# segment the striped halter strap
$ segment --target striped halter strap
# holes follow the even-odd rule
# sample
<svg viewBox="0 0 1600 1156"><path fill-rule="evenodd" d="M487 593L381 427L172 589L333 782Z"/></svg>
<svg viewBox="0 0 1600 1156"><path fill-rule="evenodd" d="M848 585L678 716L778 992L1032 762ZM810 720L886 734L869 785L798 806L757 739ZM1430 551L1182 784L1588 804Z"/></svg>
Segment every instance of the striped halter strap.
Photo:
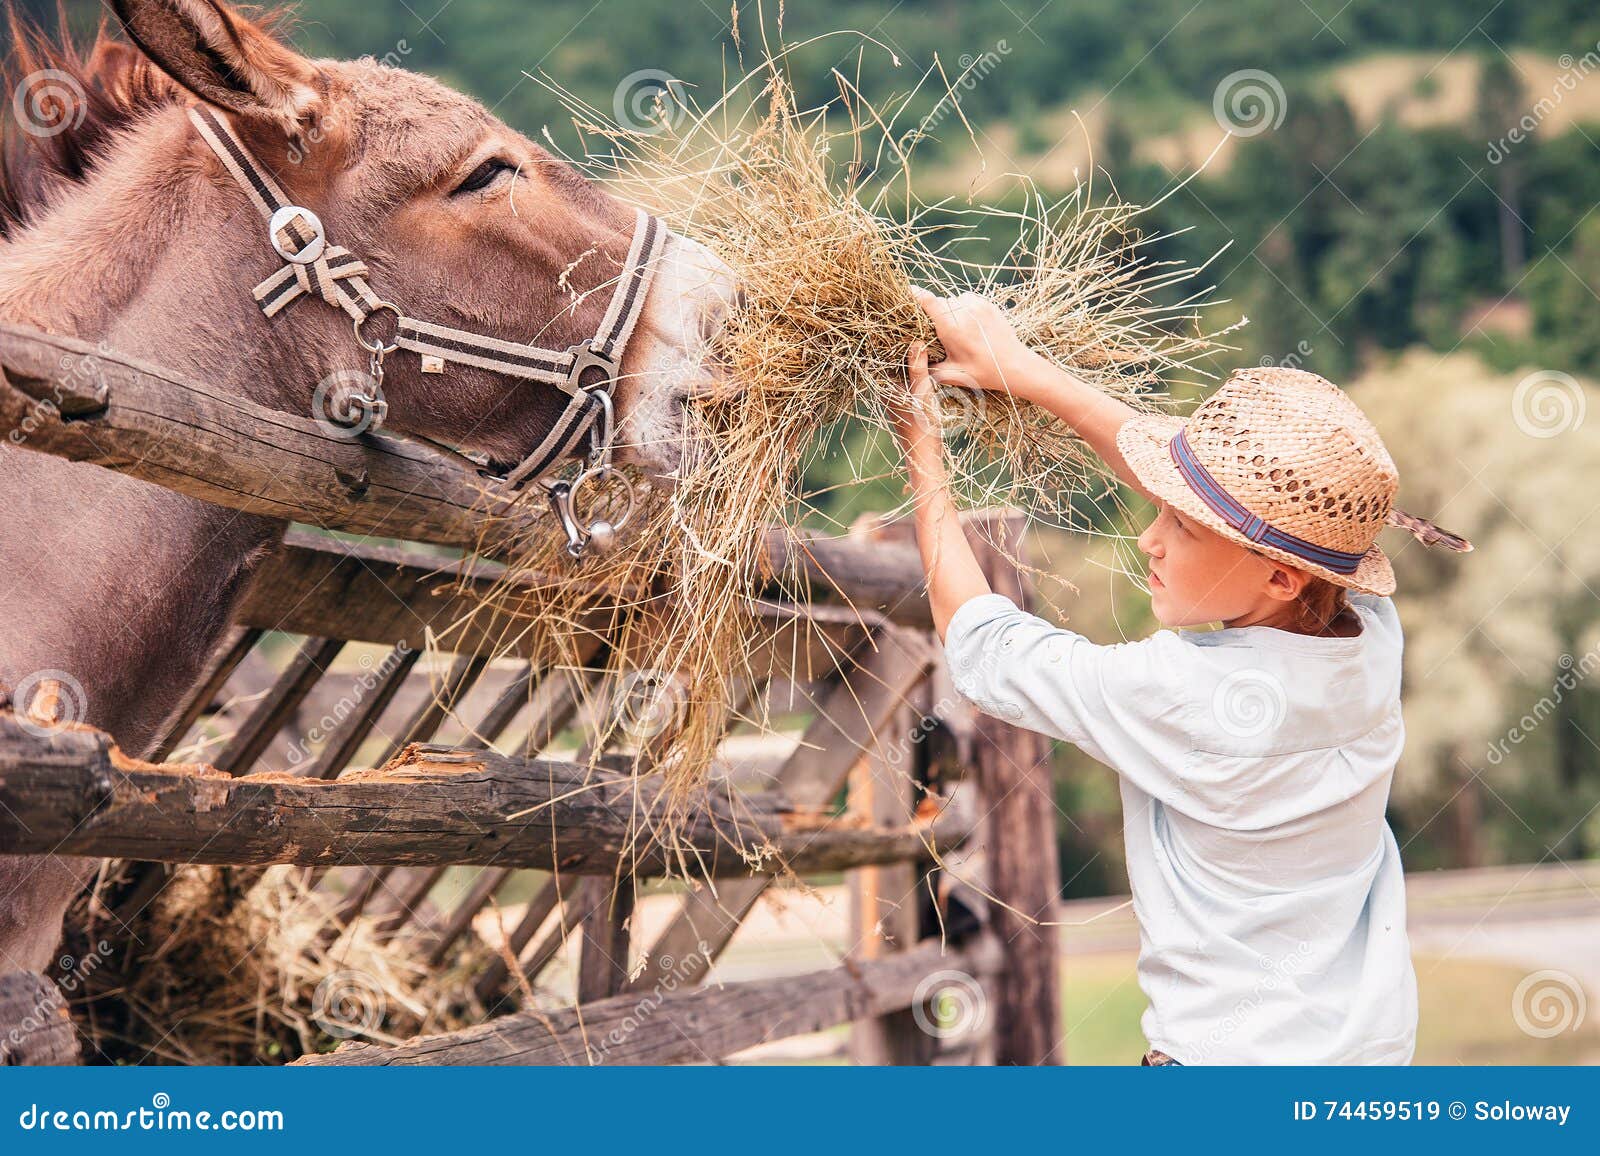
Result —
<svg viewBox="0 0 1600 1156"><path fill-rule="evenodd" d="M273 318L302 297L316 296L351 317L356 342L369 354L370 390L350 398L339 420L364 429L377 428L388 414L381 390L384 357L400 348L419 354L423 373L443 373L448 361L479 367L559 389L570 399L548 434L500 480L514 492L533 480L544 486L567 535L569 553L578 558L588 546L607 550L627 513L614 524L598 520L581 529L576 522L572 497L585 481L603 482L609 475L615 416L612 396L625 347L643 311L656 264L665 244L666 228L654 217L639 210L627 260L595 337L562 351L507 341L408 317L398 306L378 296L367 281L368 267L346 248L328 243L321 220L312 210L292 203L225 120L207 105L191 106L188 115L203 139L268 220L268 243L285 264L255 287L253 296L266 317ZM586 432L591 437L583 472L571 482L548 480L550 469L574 451ZM394 330L388 340L364 332L371 317L386 310L394 316Z"/></svg>

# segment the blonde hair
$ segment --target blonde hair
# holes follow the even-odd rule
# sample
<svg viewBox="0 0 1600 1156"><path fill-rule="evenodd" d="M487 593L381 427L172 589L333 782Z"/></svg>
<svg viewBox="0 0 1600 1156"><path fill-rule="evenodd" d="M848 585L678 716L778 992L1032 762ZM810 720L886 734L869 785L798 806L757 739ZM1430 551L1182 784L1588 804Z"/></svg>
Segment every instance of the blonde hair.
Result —
<svg viewBox="0 0 1600 1156"><path fill-rule="evenodd" d="M1293 603L1294 618L1288 628L1297 633L1318 636L1335 634L1334 624L1349 607L1347 589L1320 577L1312 576Z"/></svg>

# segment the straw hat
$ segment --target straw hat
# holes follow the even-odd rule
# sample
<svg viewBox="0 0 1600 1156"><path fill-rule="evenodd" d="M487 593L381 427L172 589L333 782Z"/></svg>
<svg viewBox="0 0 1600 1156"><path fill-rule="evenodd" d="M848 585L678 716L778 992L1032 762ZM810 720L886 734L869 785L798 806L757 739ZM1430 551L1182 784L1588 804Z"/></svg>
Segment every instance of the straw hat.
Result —
<svg viewBox="0 0 1600 1156"><path fill-rule="evenodd" d="M1164 415L1132 418L1120 429L1116 443L1132 471L1150 492L1232 541L1344 587L1378 595L1391 595L1397 584L1389 560L1374 540L1391 515L1399 474L1375 427L1340 389L1316 374L1288 368L1264 367L1239 369L1186 420Z"/></svg>

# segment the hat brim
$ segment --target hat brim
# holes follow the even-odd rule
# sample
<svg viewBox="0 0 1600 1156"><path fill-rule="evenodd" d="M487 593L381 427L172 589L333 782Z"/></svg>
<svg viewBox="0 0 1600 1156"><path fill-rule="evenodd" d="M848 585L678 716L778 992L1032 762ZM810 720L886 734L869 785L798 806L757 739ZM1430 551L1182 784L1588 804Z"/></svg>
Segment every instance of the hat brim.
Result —
<svg viewBox="0 0 1600 1156"><path fill-rule="evenodd" d="M1390 560L1375 542L1353 572L1345 575L1308 561L1286 551L1251 541L1210 509L1185 481L1169 451L1170 441L1185 424L1184 419L1168 415L1143 415L1126 421L1117 434L1117 446L1129 468L1149 492L1223 536L1247 548L1351 590L1382 596L1392 595L1397 585Z"/></svg>

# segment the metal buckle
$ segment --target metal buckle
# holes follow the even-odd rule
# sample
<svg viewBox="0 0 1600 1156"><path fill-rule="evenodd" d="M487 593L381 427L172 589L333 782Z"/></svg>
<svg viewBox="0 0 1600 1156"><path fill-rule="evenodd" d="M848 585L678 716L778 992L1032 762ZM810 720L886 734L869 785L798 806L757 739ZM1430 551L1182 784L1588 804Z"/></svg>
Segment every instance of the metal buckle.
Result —
<svg viewBox="0 0 1600 1156"><path fill-rule="evenodd" d="M630 521L637 500L634 489L627 479L613 472L609 466L582 470L572 481L559 481L548 484L547 491L552 508L560 521L567 538L566 552L574 559L581 559L591 547L599 554L609 553L616 545L618 532ZM622 480L626 503L619 517L609 519L596 517L590 520L588 525L580 527L578 521L577 496L583 485L604 483L614 478Z"/></svg>
<svg viewBox="0 0 1600 1156"><path fill-rule="evenodd" d="M269 240L273 248L286 262L302 265L312 264L322 256L326 248L326 239L324 226L316 213L303 207L291 205L275 210L268 224ZM314 231L314 236L300 250L288 250L279 239L279 233L291 223L301 219Z"/></svg>
<svg viewBox="0 0 1600 1156"><path fill-rule="evenodd" d="M381 357L398 350L399 325L404 316L398 306L386 300L379 300L365 316L352 322L357 343L370 354ZM363 325L382 310L388 310L394 314L396 325L393 341L379 339L370 342L363 334Z"/></svg>
<svg viewBox="0 0 1600 1156"><path fill-rule="evenodd" d="M571 391L583 390L608 389L615 382L619 367L618 360L612 355L599 351L591 341L570 346L568 352L574 355L574 362L569 372L567 381ZM604 381L591 386L583 386L582 374L590 367L597 367L605 372Z"/></svg>

